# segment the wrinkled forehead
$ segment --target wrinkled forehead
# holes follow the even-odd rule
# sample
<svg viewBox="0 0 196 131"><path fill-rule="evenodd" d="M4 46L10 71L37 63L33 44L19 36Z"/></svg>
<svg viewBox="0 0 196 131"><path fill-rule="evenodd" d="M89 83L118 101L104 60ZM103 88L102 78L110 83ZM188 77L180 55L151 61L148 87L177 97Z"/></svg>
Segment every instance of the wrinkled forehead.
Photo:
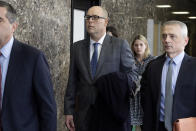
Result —
<svg viewBox="0 0 196 131"><path fill-rule="evenodd" d="M100 16L104 16L103 9L99 7L92 7L88 10L87 15L92 15L90 16L95 15Z"/></svg>
<svg viewBox="0 0 196 131"><path fill-rule="evenodd" d="M163 26L162 30L162 34L177 34L182 33L182 30L180 26L176 24L171 24L173 25L167 25Z"/></svg>
<svg viewBox="0 0 196 131"><path fill-rule="evenodd" d="M177 24L171 24L169 25L164 25L162 28L162 30L181 30L181 27Z"/></svg>

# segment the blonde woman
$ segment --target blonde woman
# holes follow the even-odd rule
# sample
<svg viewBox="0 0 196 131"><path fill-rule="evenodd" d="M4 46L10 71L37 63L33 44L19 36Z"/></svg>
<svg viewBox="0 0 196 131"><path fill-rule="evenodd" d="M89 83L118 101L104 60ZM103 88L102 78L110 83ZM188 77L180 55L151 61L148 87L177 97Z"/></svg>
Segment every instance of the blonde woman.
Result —
<svg viewBox="0 0 196 131"><path fill-rule="evenodd" d="M142 35L137 35L134 39L131 45L131 48L134 54L135 59L138 73L140 76L141 77L148 63L155 58L151 55L147 39ZM142 129L143 121L143 110L141 106L141 95L140 90L139 88L135 94L134 98L131 98L130 101L130 113L131 119L130 117L131 123L131 127L136 126L136 130L140 130L140 126Z"/></svg>

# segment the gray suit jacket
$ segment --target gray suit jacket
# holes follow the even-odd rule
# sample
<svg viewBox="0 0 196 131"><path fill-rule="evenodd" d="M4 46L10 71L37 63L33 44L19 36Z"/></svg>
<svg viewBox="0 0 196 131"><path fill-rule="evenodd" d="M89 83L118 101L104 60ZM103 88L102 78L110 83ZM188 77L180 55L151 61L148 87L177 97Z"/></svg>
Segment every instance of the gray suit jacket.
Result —
<svg viewBox="0 0 196 131"><path fill-rule="evenodd" d="M131 82L137 78L137 74L135 68L135 62L131 51L128 42L117 38L106 35L106 36L103 42L101 51L98 62L95 78L93 79L91 74L90 61L90 51L89 46L90 48L90 43L87 39L74 43L71 51L71 55L70 68L68 84L65 97L65 103L64 111L66 115L69 114L74 115L76 126L80 129L88 125L87 121L85 126L85 121L89 120L90 115L89 110L91 105L94 104L96 96L96 90L93 85L96 80L101 76L113 72L126 72Z"/></svg>

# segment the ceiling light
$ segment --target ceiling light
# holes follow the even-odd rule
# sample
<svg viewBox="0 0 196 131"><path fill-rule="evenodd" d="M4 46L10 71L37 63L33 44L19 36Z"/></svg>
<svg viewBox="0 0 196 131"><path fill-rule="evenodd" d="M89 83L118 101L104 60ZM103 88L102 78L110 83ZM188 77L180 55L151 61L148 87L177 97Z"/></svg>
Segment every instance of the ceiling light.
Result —
<svg viewBox="0 0 196 131"><path fill-rule="evenodd" d="M190 19L196 19L196 16L189 16L191 17L187 17Z"/></svg>
<svg viewBox="0 0 196 131"><path fill-rule="evenodd" d="M171 5L156 5L157 8L171 8Z"/></svg>
<svg viewBox="0 0 196 131"><path fill-rule="evenodd" d="M189 14L191 12L185 11L175 11L177 12L172 12L172 14Z"/></svg>
<svg viewBox="0 0 196 131"><path fill-rule="evenodd" d="M146 17L142 17L138 16L139 17L132 17L136 19L142 19Z"/></svg>

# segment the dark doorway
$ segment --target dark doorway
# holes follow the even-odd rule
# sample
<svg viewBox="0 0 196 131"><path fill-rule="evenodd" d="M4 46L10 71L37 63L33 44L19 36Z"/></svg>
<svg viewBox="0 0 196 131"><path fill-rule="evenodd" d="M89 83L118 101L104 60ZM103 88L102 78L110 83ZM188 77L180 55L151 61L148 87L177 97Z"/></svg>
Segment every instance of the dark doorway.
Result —
<svg viewBox="0 0 196 131"><path fill-rule="evenodd" d="M84 17L85 16L88 9L92 6L99 5L101 4L100 0L72 0L71 17L72 18L71 21L71 44L77 41L88 37L88 34L86 33Z"/></svg>

